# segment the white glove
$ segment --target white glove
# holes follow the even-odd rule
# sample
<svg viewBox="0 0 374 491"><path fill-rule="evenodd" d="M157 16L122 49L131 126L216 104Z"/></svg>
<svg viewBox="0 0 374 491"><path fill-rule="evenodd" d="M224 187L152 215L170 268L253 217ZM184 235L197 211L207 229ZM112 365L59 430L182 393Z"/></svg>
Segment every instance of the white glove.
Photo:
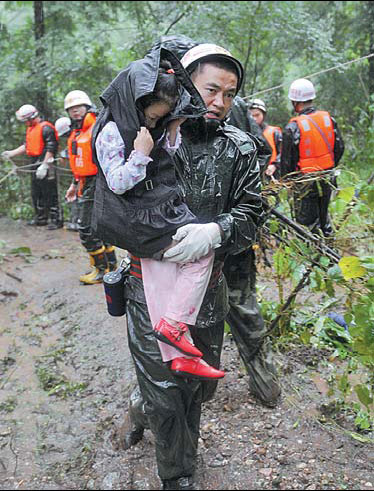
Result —
<svg viewBox="0 0 374 491"><path fill-rule="evenodd" d="M48 164L44 162L37 168L36 173L36 178L39 179L44 179L47 175L49 168Z"/></svg>
<svg viewBox="0 0 374 491"><path fill-rule="evenodd" d="M175 240L179 242L179 243L165 252L162 258L170 262L183 263L193 262L210 253L212 249L215 249L221 245L221 231L220 226L216 223L212 222L207 224L189 224L179 228L173 238Z"/></svg>
<svg viewBox="0 0 374 491"><path fill-rule="evenodd" d="M1 155L4 159L8 159L12 157L12 151L5 151L4 152L3 151Z"/></svg>

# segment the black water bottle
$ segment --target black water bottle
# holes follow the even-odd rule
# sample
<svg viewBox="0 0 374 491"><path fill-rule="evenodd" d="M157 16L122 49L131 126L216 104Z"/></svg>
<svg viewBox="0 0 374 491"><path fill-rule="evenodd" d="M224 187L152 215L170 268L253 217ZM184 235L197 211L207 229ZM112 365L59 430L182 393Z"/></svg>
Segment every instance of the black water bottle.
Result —
<svg viewBox="0 0 374 491"><path fill-rule="evenodd" d="M108 312L111 316L123 316L126 312L125 285L125 280L126 274L130 267L130 262L129 258L124 258L121 262L119 267L114 271L106 273L103 278L103 282Z"/></svg>

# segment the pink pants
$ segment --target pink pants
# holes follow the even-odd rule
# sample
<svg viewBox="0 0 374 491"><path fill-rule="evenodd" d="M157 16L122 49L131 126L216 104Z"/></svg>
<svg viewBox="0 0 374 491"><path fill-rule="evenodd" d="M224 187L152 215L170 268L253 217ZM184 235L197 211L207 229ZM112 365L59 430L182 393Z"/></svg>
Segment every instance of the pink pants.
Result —
<svg viewBox="0 0 374 491"><path fill-rule="evenodd" d="M215 253L210 254L193 263L181 264L145 258L140 259L141 263L144 291L152 326L155 327L161 318L165 316L177 321L191 325L195 324L211 275ZM165 343L158 341L161 355L164 362L183 356L180 351ZM187 338L192 341L187 331Z"/></svg>

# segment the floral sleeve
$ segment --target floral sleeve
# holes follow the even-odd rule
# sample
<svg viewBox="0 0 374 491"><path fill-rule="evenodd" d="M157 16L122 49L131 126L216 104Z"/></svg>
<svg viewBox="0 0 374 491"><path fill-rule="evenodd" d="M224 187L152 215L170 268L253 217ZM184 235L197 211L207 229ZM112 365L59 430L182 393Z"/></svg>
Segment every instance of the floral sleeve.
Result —
<svg viewBox="0 0 374 491"><path fill-rule="evenodd" d="M113 122L108 122L99 134L96 141L96 150L99 163L104 174L109 188L116 194L122 194L131 189L139 182L145 178L147 165L153 159L135 150L131 153L127 161L125 161L125 146L116 124Z"/></svg>

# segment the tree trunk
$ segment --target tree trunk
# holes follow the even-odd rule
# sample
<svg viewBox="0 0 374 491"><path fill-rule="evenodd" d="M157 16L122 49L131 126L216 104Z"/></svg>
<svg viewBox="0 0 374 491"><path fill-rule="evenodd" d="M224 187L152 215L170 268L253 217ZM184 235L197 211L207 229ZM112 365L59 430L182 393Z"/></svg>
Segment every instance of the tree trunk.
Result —
<svg viewBox="0 0 374 491"><path fill-rule="evenodd" d="M366 2L367 18L368 22L367 23L369 33L369 53L374 53L374 6L372 1ZM369 94L374 94L374 57L369 58L368 76L369 90Z"/></svg>
<svg viewBox="0 0 374 491"><path fill-rule="evenodd" d="M35 51L35 69L34 76L37 84L36 89L36 99L35 104L41 115L48 119L49 118L48 103L47 97L48 95L47 82L44 73L46 66L44 39L45 32L44 15L44 8L43 1L34 1L34 34L36 50Z"/></svg>

